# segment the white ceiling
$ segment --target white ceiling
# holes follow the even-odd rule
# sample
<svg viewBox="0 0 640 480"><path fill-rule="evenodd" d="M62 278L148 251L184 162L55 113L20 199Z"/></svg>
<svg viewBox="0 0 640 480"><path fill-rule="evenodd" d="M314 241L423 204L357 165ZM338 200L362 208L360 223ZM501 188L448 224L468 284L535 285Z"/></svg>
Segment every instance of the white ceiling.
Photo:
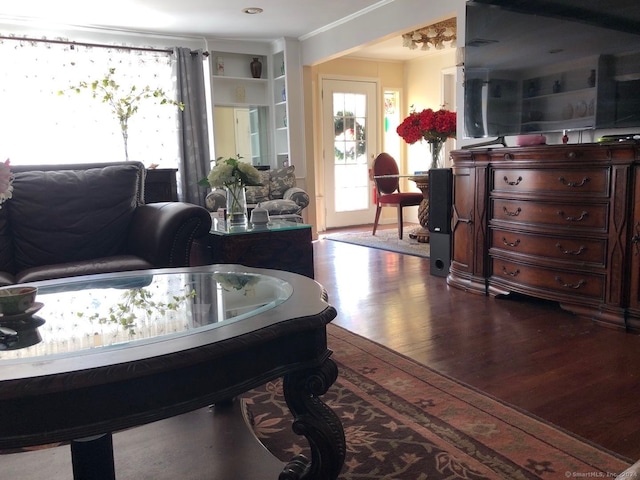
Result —
<svg viewBox="0 0 640 480"><path fill-rule="evenodd" d="M162 0L110 0L98 3L85 0L20 0L16 1L3 1L0 7L0 23L36 24L48 27L52 25L71 26L198 38L262 41L270 41L283 37L304 38L388 3L401 0ZM403 46L399 31L399 36L374 45L369 45L351 55L361 57L396 60L406 60L427 54L420 50L412 51ZM264 13L249 16L241 11L246 7L261 7Z"/></svg>

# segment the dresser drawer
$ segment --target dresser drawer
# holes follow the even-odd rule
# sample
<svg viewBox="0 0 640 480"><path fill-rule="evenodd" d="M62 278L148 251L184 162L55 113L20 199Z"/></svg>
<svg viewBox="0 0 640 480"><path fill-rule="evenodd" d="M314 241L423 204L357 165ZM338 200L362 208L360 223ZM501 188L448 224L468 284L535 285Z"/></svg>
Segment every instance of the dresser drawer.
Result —
<svg viewBox="0 0 640 480"><path fill-rule="evenodd" d="M491 179L492 177L491 188L493 192L524 193L534 193L538 195L582 195L605 197L609 197L609 170L606 166L597 168L575 169L517 169L497 168L492 170Z"/></svg>
<svg viewBox="0 0 640 480"><path fill-rule="evenodd" d="M577 229L596 229L606 232L607 228L607 220L608 204L572 204L492 198L491 203L490 220L522 224L569 227Z"/></svg>
<svg viewBox="0 0 640 480"><path fill-rule="evenodd" d="M606 239L557 237L524 233L498 229L493 229L491 233L491 245L493 249L510 253L543 257L547 259L604 267L606 255Z"/></svg>
<svg viewBox="0 0 640 480"><path fill-rule="evenodd" d="M520 264L499 259L493 258L491 262L493 277L501 280L505 283L512 283L516 286L529 287L546 290L566 295L583 297L603 301L605 289L605 276L591 273L562 271L541 267Z"/></svg>

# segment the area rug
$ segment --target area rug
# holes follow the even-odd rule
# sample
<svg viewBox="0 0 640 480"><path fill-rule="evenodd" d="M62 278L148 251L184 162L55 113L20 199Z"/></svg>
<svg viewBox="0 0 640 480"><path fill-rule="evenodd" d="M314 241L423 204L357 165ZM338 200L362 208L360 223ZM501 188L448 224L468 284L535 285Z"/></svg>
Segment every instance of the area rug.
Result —
<svg viewBox="0 0 640 480"><path fill-rule="evenodd" d="M339 479L391 479L395 480L460 479L472 480L487 479L557 479L586 477L611 478L626 469L633 462L597 446L413 361L388 349L333 325L328 325L329 346L334 352L333 357L339 368L339 378L322 398L341 419L345 432L348 453ZM283 397L281 381L273 381L242 396L242 405L256 435L274 455L285 462L300 453L309 455L306 440L291 432L291 419Z"/></svg>
<svg viewBox="0 0 640 480"><path fill-rule="evenodd" d="M329 233L321 237L330 240L343 242L352 244L422 257L429 258L430 251L430 247L428 243L420 243L415 240L410 238L409 234L414 231L417 227L412 227L403 229L403 238L401 241L398 237L397 229L389 229L377 230L375 237L370 231L364 232Z"/></svg>

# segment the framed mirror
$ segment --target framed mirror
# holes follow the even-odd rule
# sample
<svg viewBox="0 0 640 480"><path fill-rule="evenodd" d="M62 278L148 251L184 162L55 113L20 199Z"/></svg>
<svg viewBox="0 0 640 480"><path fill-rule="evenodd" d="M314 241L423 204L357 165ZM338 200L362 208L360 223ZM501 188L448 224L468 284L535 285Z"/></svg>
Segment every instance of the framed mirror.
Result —
<svg viewBox="0 0 640 480"><path fill-rule="evenodd" d="M221 157L228 158L240 155L244 161L256 166L268 167L270 165L268 117L268 107L260 107L250 106L244 107L214 106L214 136L215 158Z"/></svg>

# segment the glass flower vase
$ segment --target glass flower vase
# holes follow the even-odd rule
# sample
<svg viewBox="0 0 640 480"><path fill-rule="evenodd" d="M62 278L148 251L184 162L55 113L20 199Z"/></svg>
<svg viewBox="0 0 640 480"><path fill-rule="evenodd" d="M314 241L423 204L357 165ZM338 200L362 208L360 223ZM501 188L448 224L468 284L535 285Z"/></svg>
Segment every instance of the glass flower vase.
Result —
<svg viewBox="0 0 640 480"><path fill-rule="evenodd" d="M429 144L431 156L431 160L430 169L438 168L439 162L440 153L442 149L444 142L441 140L429 140Z"/></svg>
<svg viewBox="0 0 640 480"><path fill-rule="evenodd" d="M227 207L227 217L230 226L246 226L248 221L246 195L245 187L241 184L237 183L225 187L226 191Z"/></svg>

